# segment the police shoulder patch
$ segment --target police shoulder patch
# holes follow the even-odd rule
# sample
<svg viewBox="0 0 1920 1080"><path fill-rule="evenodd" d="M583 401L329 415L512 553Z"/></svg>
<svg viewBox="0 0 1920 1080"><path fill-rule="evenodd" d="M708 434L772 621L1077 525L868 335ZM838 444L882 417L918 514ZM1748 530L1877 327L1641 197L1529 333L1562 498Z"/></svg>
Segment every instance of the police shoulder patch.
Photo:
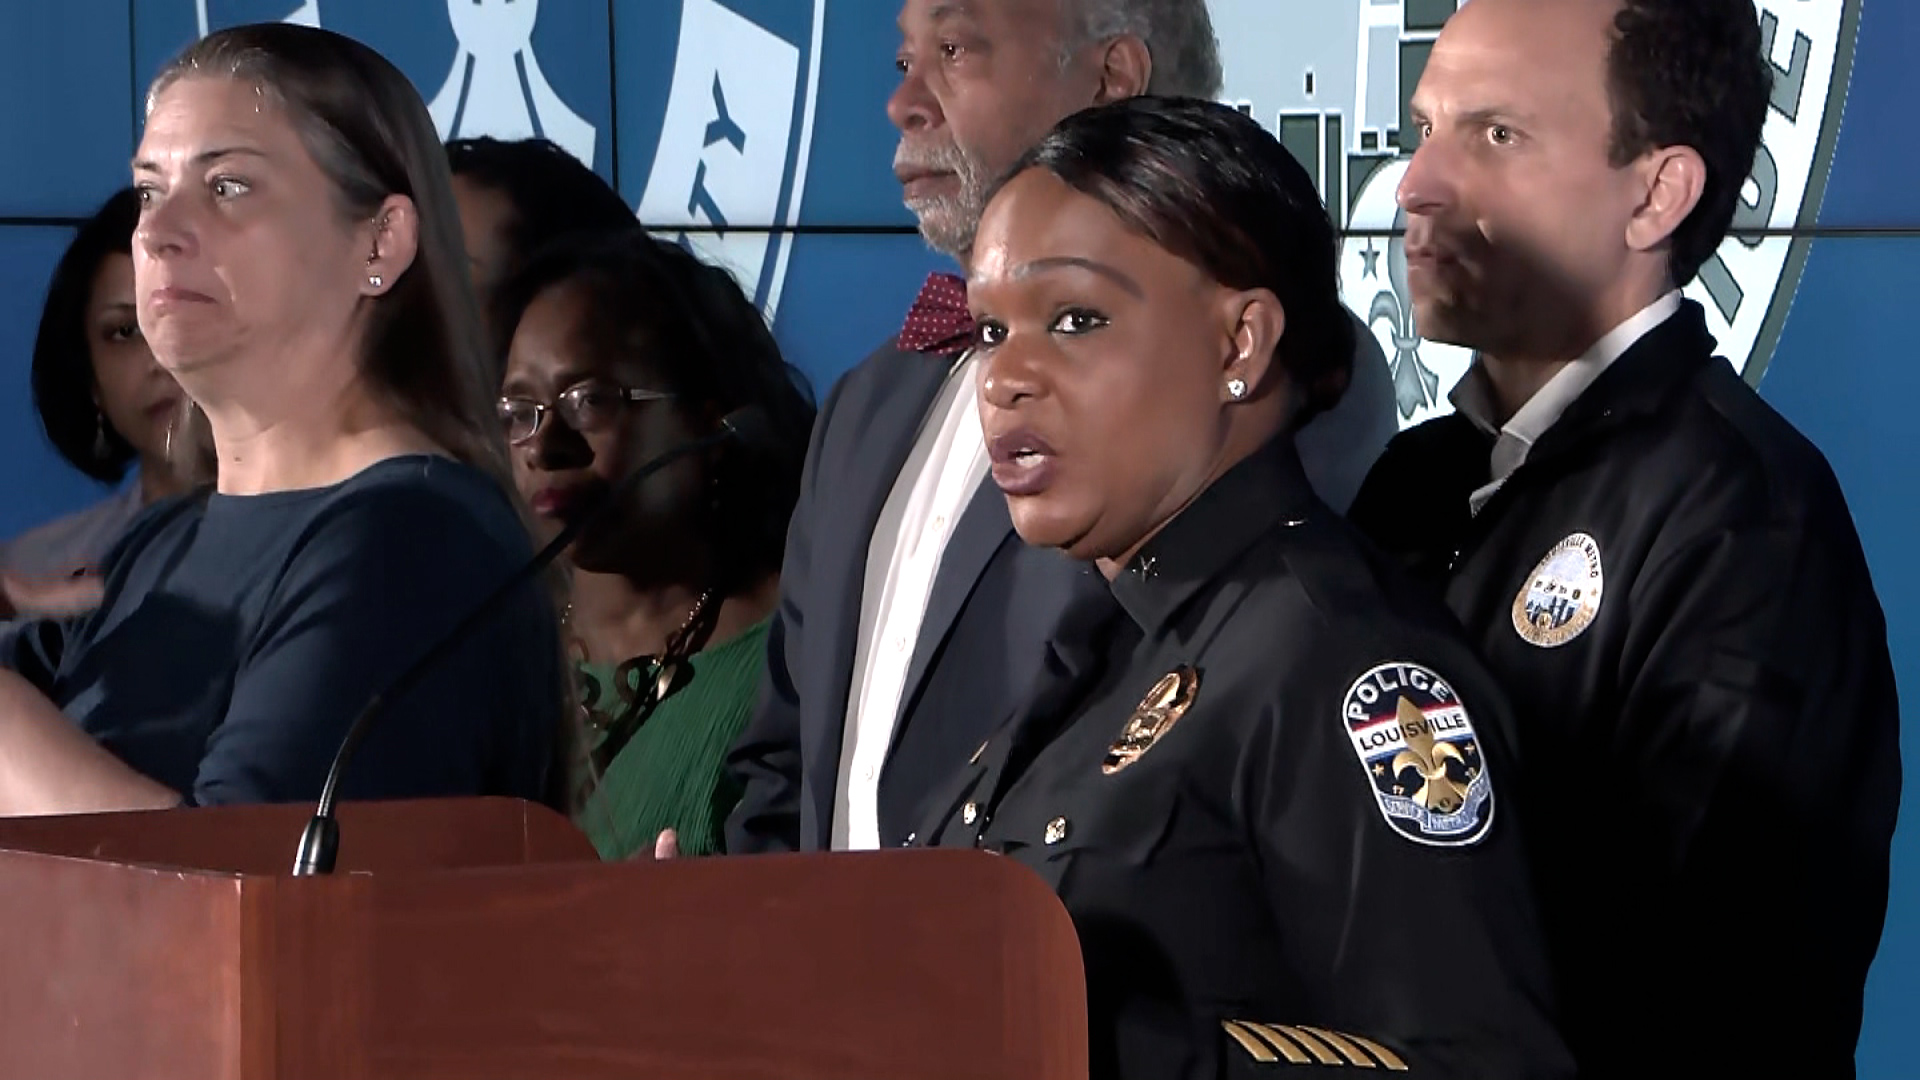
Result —
<svg viewBox="0 0 1920 1080"><path fill-rule="evenodd" d="M1356 680L1344 696L1343 715L1354 749L1387 824L1412 841L1433 846L1467 846L1480 840L1489 828L1495 808L1492 787L1473 722L1452 686L1434 670L1410 661L1379 663Z"/></svg>
<svg viewBox="0 0 1920 1080"><path fill-rule="evenodd" d="M1553 648L1568 643L1582 634L1597 618L1604 592L1604 575L1598 542L1586 532L1575 532L1555 544L1534 568L1512 602L1512 623L1520 638L1540 648Z"/></svg>

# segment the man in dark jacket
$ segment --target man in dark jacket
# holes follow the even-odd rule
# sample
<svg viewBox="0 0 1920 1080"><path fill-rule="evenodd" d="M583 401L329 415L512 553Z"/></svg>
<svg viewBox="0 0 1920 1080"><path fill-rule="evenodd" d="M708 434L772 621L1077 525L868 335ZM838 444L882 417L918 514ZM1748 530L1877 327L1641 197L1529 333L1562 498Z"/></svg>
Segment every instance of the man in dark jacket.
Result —
<svg viewBox="0 0 1920 1080"><path fill-rule="evenodd" d="M1423 141L1403 180L1410 285L1421 335L1478 350L1453 397L1456 413L1399 435L1368 477L1351 515L1374 539L1440 587L1515 704L1521 784L1550 943L1561 979L1564 1030L1586 1077L1852 1076L1866 974L1885 919L1890 844L1900 787L1897 704L1884 621L1845 500L1824 458L1716 355L1702 308L1679 293L1725 238L1760 139L1771 86L1752 0L1474 0L1445 27L1412 102Z"/></svg>

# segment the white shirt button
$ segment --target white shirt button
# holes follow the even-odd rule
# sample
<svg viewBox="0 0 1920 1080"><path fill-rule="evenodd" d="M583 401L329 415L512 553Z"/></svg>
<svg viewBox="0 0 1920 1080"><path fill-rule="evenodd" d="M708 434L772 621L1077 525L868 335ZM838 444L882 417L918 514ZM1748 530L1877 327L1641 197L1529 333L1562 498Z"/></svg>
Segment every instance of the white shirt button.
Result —
<svg viewBox="0 0 1920 1080"><path fill-rule="evenodd" d="M863 781L871 783L876 779L876 771L871 765L864 767L861 771L861 776Z"/></svg>

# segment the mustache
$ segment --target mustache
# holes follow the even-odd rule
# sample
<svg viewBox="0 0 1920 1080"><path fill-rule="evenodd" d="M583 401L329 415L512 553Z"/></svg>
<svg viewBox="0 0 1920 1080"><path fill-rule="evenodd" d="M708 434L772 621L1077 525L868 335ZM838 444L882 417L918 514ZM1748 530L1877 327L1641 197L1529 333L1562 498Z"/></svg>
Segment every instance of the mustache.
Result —
<svg viewBox="0 0 1920 1080"><path fill-rule="evenodd" d="M897 145L893 163L895 170L910 169L943 172L951 172L968 177L974 173L973 160L954 143L932 144L912 144L903 138Z"/></svg>

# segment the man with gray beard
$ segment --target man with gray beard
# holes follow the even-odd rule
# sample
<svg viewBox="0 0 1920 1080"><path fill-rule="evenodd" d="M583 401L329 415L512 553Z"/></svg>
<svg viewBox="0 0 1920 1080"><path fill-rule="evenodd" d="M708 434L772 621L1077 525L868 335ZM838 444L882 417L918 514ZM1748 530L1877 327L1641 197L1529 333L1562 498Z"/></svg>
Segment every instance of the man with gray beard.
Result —
<svg viewBox="0 0 1920 1080"><path fill-rule="evenodd" d="M869 849L903 844L923 793L967 760L1037 674L1049 635L1077 589L1106 588L1103 580L1052 551L1029 549L1014 535L1005 501L986 480L989 464L976 407L972 324L960 275L930 275L897 335L839 381L819 414L789 538L760 709L729 760L744 795L727 828L729 852ZM989 186L1058 121L1085 107L1147 93L1215 99L1222 81L1217 46L1204 0L907 0L899 17L901 81L886 107L901 136L894 169L926 242L965 268ZM1353 385L1340 406L1304 428L1298 444L1315 491L1341 512L1396 426L1387 367L1370 333L1361 332Z"/></svg>

